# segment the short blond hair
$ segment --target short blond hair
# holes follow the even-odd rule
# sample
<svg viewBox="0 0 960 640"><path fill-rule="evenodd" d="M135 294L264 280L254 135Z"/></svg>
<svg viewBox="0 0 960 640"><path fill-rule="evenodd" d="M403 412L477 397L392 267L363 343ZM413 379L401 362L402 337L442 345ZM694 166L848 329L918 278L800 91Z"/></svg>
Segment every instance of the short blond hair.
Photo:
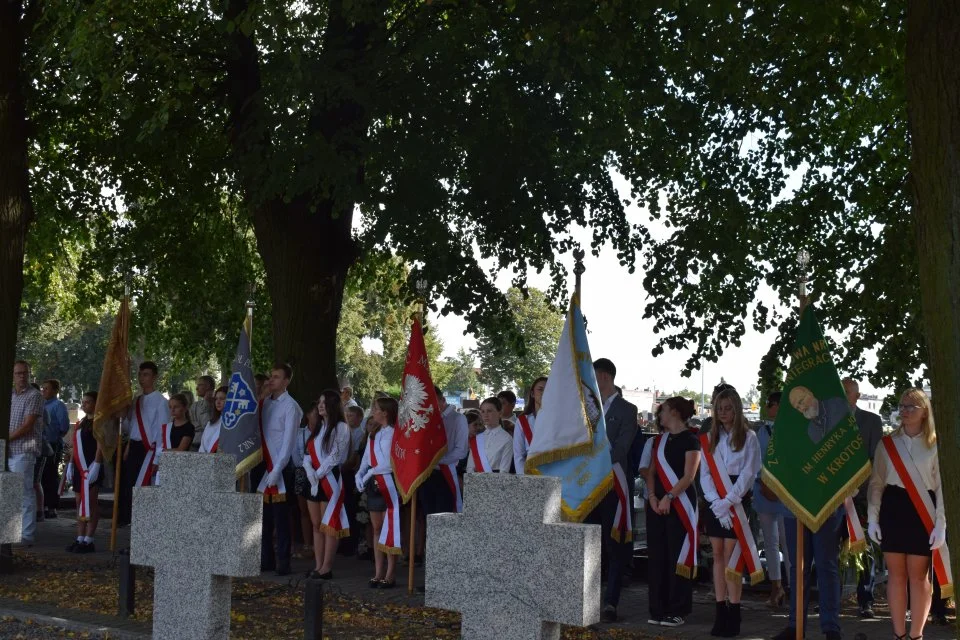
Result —
<svg viewBox="0 0 960 640"><path fill-rule="evenodd" d="M925 443L928 448L932 447L936 442L937 438L935 426L935 422L932 410L932 405L928 396L922 389L916 388L909 388L901 396L900 401L902 405L906 401L912 402L921 407L924 411L924 416L922 428ZM899 430L902 431L902 425Z"/></svg>

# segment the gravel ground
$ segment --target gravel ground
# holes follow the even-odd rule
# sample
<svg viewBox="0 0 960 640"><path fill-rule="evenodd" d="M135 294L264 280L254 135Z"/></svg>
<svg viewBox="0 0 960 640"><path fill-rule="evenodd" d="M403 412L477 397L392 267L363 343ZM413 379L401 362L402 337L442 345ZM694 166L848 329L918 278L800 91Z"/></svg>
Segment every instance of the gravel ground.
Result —
<svg viewBox="0 0 960 640"><path fill-rule="evenodd" d="M0 640L48 640L64 638L79 639L88 639L92 640L104 638L101 634L70 632L58 627L43 625L31 622L24 622L10 618L4 618L0 623Z"/></svg>

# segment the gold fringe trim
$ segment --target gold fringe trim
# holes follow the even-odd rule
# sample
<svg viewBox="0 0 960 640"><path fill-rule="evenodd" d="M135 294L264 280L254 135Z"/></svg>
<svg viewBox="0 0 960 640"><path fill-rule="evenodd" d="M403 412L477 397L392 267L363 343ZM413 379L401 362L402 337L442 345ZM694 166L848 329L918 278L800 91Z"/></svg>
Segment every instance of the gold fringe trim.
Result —
<svg viewBox="0 0 960 640"><path fill-rule="evenodd" d="M569 445L548 451L536 454L535 456L528 457L524 465L525 474L539 474L537 467L542 465L563 460L592 452L594 448L593 436L587 442Z"/></svg>
<svg viewBox="0 0 960 640"><path fill-rule="evenodd" d="M696 578L697 574L697 566L692 567L692 568L682 564L676 564L676 574L680 576L688 579L692 579Z"/></svg>
<svg viewBox="0 0 960 640"><path fill-rule="evenodd" d="M236 477L239 477L250 471L262 461L262 450L258 448L255 452L237 464L235 470Z"/></svg>
<svg viewBox="0 0 960 640"><path fill-rule="evenodd" d="M952 584L940 585L941 594L941 598L945 600L954 597L954 585Z"/></svg>
<svg viewBox="0 0 960 640"><path fill-rule="evenodd" d="M375 546L377 550L388 555L402 556L403 552L402 548L398 547L393 547L381 544L382 543L377 542Z"/></svg>
<svg viewBox="0 0 960 640"><path fill-rule="evenodd" d="M628 529L624 538L626 539L621 540L620 532L615 526L611 531L611 538L617 542L622 543L631 542L633 538L632 535L632 530Z"/></svg>
<svg viewBox="0 0 960 640"><path fill-rule="evenodd" d="M401 496L402 501L405 505L412 498L419 487L429 477L439 464L439 460L446 454L447 448L445 444L438 452L425 470L418 476L414 480L407 491L404 490L400 482L395 482L396 487ZM396 479L398 478L393 457L391 455L391 468Z"/></svg>
<svg viewBox="0 0 960 640"><path fill-rule="evenodd" d="M346 528L338 530L328 525L322 524L318 527L322 532L340 539L350 536L350 529Z"/></svg>
<svg viewBox="0 0 960 640"><path fill-rule="evenodd" d="M726 567L725 570L725 578L731 582L735 582L742 579L742 572L734 568Z"/></svg>
<svg viewBox="0 0 960 640"><path fill-rule="evenodd" d="M845 484L841 486L832 498L828 500L818 513L814 514L806 510L781 482L765 467L762 468L761 475L762 480L800 521L808 528L814 531L818 530L823 524L843 502L847 496L852 494L867 478L871 474L872 466L868 460Z"/></svg>
<svg viewBox="0 0 960 640"><path fill-rule="evenodd" d="M570 522L582 522L603 500L609 491L613 490L613 474L611 473L600 483L594 489L580 504L576 509L572 508L566 501L561 498L561 508L563 520Z"/></svg>
<svg viewBox="0 0 960 640"><path fill-rule="evenodd" d="M79 517L79 515L76 519L76 521L82 523L89 522L91 518L87 517Z"/></svg>
<svg viewBox="0 0 960 640"><path fill-rule="evenodd" d="M264 504L283 503L287 501L287 497L286 493L280 493L276 494L263 494L263 498Z"/></svg>
<svg viewBox="0 0 960 640"><path fill-rule="evenodd" d="M855 543L851 543L848 537L848 539L844 541L843 551L846 553L850 553L855 555L864 552L867 548L867 544L866 540L861 540Z"/></svg>
<svg viewBox="0 0 960 640"><path fill-rule="evenodd" d="M761 569L749 575L749 578L751 586L755 585L763 581L765 577L765 572Z"/></svg>

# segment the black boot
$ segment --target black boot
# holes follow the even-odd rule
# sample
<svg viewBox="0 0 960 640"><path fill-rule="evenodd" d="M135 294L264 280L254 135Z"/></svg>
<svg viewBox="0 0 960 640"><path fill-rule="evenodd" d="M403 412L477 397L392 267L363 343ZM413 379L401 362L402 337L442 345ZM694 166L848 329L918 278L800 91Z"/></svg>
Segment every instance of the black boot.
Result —
<svg viewBox="0 0 960 640"><path fill-rule="evenodd" d="M741 621L741 607L740 603L730 603L728 607L726 631L723 637L735 637L740 635Z"/></svg>
<svg viewBox="0 0 960 640"><path fill-rule="evenodd" d="M711 636L720 637L727 637L726 632L729 625L728 618L729 616L726 601L722 602L716 602L715 621L710 633Z"/></svg>

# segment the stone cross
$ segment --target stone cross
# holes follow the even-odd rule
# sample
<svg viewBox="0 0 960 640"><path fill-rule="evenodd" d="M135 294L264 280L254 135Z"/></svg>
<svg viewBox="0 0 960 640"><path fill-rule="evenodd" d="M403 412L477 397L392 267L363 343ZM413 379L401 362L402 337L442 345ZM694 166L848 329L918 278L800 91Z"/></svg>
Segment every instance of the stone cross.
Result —
<svg viewBox="0 0 960 640"><path fill-rule="evenodd" d="M561 487L559 478L502 474L472 473L465 476L463 513L428 515L427 526L425 605L462 612L461 634L464 640L485 639L560 639L560 624L585 626L599 622L601 530L599 526L561 523Z"/></svg>
<svg viewBox="0 0 960 640"><path fill-rule="evenodd" d="M231 577L259 575L263 503L260 494L242 494L235 491L235 459L233 455L166 451L161 460L162 486L134 488L131 530L130 563L155 567L153 637L168 640L227 640L230 635Z"/></svg>
<svg viewBox="0 0 960 640"><path fill-rule="evenodd" d="M0 439L0 544L12 544L19 543L22 538L22 509L24 485L23 474L6 471L5 441Z"/></svg>

